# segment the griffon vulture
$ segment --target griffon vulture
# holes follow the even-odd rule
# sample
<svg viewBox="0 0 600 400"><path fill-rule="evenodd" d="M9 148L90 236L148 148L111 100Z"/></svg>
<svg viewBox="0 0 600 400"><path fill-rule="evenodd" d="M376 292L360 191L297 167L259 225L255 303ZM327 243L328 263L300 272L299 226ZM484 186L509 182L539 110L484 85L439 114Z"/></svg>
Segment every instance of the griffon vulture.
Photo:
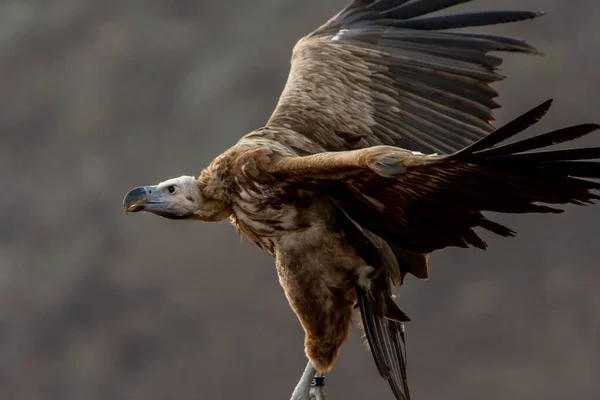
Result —
<svg viewBox="0 0 600 400"><path fill-rule="evenodd" d="M552 204L586 204L599 197L591 192L600 185L585 178L600 178L600 163L586 160L600 157L600 148L538 151L555 144L572 141L599 128L594 124L574 126L515 142L505 143L541 118L551 105L549 101L496 130L490 124L497 94L489 85L502 78L495 70L502 60L488 53L494 51L536 53L532 47L520 40L483 34L448 32L449 29L513 22L542 15L534 12L498 11L435 16L429 14L469 0L354 0L341 12L295 45L288 80L275 110L265 126L246 135L202 171L198 178L183 176L152 186L135 187L124 198L125 212L146 211L166 218L211 221L228 219L244 235L274 257L280 283L305 332L305 352L310 362L292 397L306 400L313 375L329 372L348 333L354 308L359 308L365 333L379 373L389 384L397 399L409 399L402 346L404 321L410 320L395 304L392 287L400 287L407 272L421 279L428 279L428 254L450 246L486 248L486 243L475 233L476 226L503 236L514 236L514 231L483 216L482 211L510 213L560 213Z"/></svg>

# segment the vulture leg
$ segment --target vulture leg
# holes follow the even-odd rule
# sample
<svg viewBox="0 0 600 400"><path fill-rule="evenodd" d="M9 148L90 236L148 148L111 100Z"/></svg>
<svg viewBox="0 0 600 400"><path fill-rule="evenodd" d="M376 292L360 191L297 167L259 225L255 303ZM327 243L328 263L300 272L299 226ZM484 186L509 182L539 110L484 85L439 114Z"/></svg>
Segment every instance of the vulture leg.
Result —
<svg viewBox="0 0 600 400"><path fill-rule="evenodd" d="M313 364L309 361L296 387L295 388L290 400L324 400L326 399L323 387L323 382L324 376L320 374L315 375L316 371L312 365Z"/></svg>
<svg viewBox="0 0 600 400"><path fill-rule="evenodd" d="M324 389L324 374L320 373L317 373L311 384L310 395L311 400L326 400Z"/></svg>

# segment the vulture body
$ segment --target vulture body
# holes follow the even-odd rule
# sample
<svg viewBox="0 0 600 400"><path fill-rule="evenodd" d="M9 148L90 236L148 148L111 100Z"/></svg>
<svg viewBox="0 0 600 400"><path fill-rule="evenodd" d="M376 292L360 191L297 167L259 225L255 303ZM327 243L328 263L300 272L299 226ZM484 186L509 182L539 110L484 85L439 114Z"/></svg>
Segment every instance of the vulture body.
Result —
<svg viewBox="0 0 600 400"><path fill-rule="evenodd" d="M495 70L502 61L489 51L536 53L530 45L516 39L480 34L448 32L447 29L510 22L537 17L540 13L504 11L435 16L428 14L462 3L467 0L355 0L328 22L298 42L294 49L289 77L274 113L264 127L248 134L212 162L198 177L181 176L156 185L133 188L123 199L126 212L146 211L168 218L215 221L229 218L238 230L275 258L277 272L286 296L305 331L305 350L313 372L329 372L349 331L353 310L358 307L376 366L398 400L409 398L402 347L403 322L410 320L395 304L391 288L400 287L407 272L421 279L428 279L427 257L431 252L451 246L486 248L485 242L473 231L476 226L506 237L515 232L483 216L482 211L513 213L560 213L552 204L586 204L599 197L591 192L600 185L586 178L600 178L600 164L589 160L600 157L600 148L543 151L548 146L577 139L599 128L594 124L579 125L507 144L508 140L539 120L549 110L549 101L495 131L490 123L497 93L488 85L502 78ZM306 398L308 388L303 388L295 398Z"/></svg>

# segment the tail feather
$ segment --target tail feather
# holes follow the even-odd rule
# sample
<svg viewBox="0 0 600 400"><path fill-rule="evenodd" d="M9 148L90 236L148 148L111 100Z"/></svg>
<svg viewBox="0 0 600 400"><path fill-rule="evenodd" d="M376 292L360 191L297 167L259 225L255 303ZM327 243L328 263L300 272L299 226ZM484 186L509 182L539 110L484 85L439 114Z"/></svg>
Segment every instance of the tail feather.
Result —
<svg viewBox="0 0 600 400"><path fill-rule="evenodd" d="M397 400L410 400L410 395L408 386L406 370L405 350L402 345L404 343L402 323L387 318L376 311L378 307L371 296L361 287L357 286L358 303L364 329L368 344L376 365L380 374L388 383Z"/></svg>

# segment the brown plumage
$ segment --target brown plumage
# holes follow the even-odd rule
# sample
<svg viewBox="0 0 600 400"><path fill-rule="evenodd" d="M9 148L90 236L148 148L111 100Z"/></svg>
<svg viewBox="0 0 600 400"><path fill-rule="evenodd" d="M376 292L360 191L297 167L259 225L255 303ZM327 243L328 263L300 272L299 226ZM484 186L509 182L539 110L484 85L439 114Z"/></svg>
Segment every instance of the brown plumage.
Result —
<svg viewBox="0 0 600 400"><path fill-rule="evenodd" d="M466 0L356 0L326 24L298 42L294 50L289 78L276 109L265 127L248 134L204 169L198 179L183 176L154 186L133 188L123 201L126 211L147 211L169 218L219 221L229 217L240 233L274 256L279 279L290 304L305 330L305 352L318 372L330 370L348 333L354 308L359 308L365 332L379 371L388 382L397 399L409 398L402 348L402 322L409 320L393 300L392 287L400 287L407 272L427 280L429 253L449 246L486 248L485 242L473 231L477 226L506 237L515 232L486 218L481 212L559 212L548 205L571 203L584 205L599 197L590 192L600 185L583 178L600 178L600 163L580 160L599 158L600 148L561 151L535 152L553 144L574 140L599 128L594 124L575 126L508 145L504 142L538 120L549 109L549 101L494 132L490 124L496 92L488 85L501 78L495 70L502 60L487 53L494 50L532 53L533 47L513 39L480 34L450 33L444 29L517 21L540 15L528 12L494 12L435 17L422 16Z"/></svg>
<svg viewBox="0 0 600 400"><path fill-rule="evenodd" d="M289 128L318 144L327 151L347 150L381 144L392 145L423 152L452 152L482 137L491 131L491 110L499 106L492 100L498 93L488 85L503 78L494 70L503 60L488 53L492 51L535 53L535 49L521 41L497 36L463 33L448 33L445 29L509 22L532 18L542 14L530 12L489 12L414 19L468 0L380 1L355 1L324 25L297 43L293 51L290 75L277 107L266 126Z"/></svg>

